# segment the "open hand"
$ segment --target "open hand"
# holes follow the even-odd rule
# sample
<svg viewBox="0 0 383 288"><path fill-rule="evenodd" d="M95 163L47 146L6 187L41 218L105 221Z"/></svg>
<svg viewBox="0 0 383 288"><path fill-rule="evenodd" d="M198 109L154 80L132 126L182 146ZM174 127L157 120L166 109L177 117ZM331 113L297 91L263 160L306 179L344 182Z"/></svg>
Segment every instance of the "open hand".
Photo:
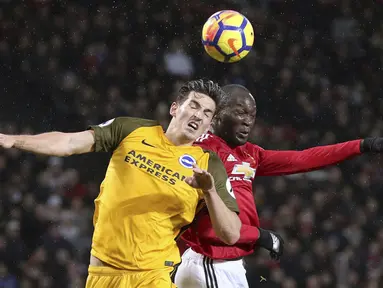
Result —
<svg viewBox="0 0 383 288"><path fill-rule="evenodd" d="M214 180L212 175L208 172L199 168L195 163L193 166L193 176L189 177L186 178L185 181L187 184L194 188L203 190L204 193L208 193L214 186Z"/></svg>
<svg viewBox="0 0 383 288"><path fill-rule="evenodd" d="M6 149L14 147L15 141L14 137L10 136L11 135L0 134L0 147L6 148Z"/></svg>

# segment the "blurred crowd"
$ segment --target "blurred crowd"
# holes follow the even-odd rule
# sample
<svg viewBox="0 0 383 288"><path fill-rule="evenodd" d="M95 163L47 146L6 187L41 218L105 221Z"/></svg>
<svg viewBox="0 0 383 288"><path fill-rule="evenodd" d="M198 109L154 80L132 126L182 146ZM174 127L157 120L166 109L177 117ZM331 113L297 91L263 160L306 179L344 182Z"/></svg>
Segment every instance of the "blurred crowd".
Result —
<svg viewBox="0 0 383 288"><path fill-rule="evenodd" d="M4 133L36 133L53 130L76 131L118 116L126 115L158 119L166 127L169 120L168 107L182 81L206 76L223 84L235 83L247 86L256 97L258 108L257 122L251 140L267 149L299 149L371 136L383 136L383 98L381 88L383 57L383 10L380 1L322 0L266 0L186 1L174 0L170 2L146 0L124 1L53 1L45 0L13 1L1 0L0 8L0 131ZM276 230L283 235L286 243L285 254L280 262L271 261L266 252L260 250L245 260L251 287L262 287L259 276L266 277L269 287L288 288L304 287L373 288L383 287L383 159L378 155L357 157L337 166L320 171L286 177L260 178L256 179L256 200L264 228ZM0 149L0 287L84 287L91 243L93 202L107 165L108 154L76 156L65 159L37 156L11 149L6 151ZM245 59L236 64L219 64L206 55L200 43L201 26L210 15L220 9L241 10L253 24L256 35L254 49Z"/></svg>

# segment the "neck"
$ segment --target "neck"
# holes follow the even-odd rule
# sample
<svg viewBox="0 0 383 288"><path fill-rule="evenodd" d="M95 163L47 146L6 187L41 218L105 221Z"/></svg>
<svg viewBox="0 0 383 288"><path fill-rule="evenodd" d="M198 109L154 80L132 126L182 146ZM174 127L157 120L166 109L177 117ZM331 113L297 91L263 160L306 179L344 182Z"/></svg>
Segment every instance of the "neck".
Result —
<svg viewBox="0 0 383 288"><path fill-rule="evenodd" d="M190 146L194 143L193 142L179 134L179 133L176 128L171 125L170 124L167 130L166 129L165 135L171 143L175 145L176 146Z"/></svg>
<svg viewBox="0 0 383 288"><path fill-rule="evenodd" d="M213 134L221 138L229 147L233 149L239 146L241 146L241 144L236 143L229 140L230 138L229 136L228 138L227 132L224 132L220 133L220 131L216 130L210 130Z"/></svg>

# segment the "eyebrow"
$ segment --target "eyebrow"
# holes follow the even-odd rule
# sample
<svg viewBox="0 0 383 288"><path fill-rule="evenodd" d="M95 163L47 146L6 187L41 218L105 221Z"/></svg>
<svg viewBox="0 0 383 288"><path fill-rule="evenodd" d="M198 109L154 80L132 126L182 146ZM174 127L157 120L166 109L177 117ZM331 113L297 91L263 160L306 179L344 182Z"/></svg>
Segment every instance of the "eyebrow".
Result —
<svg viewBox="0 0 383 288"><path fill-rule="evenodd" d="M192 99L190 102L197 105L199 107L204 107L197 101ZM206 108L205 107L204 112L208 112L214 114L214 113L215 112L210 109Z"/></svg>

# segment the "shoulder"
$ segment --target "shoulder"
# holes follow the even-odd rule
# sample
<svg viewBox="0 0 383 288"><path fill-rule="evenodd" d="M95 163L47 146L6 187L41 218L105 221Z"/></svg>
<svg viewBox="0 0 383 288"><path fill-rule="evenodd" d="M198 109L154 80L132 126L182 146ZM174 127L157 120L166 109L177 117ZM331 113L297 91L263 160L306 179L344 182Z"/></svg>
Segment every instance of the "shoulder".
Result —
<svg viewBox="0 0 383 288"><path fill-rule="evenodd" d="M258 145L256 144L254 144L250 142L246 142L244 145L244 149L249 152L254 152L263 151L264 149Z"/></svg>
<svg viewBox="0 0 383 288"><path fill-rule="evenodd" d="M222 167L224 167L224 165L222 161L216 152L212 151L208 149L203 149L204 153L208 154L209 158L208 162L208 166L209 170L214 169L218 169Z"/></svg>
<svg viewBox="0 0 383 288"><path fill-rule="evenodd" d="M145 127L158 126L160 125L157 121L153 120L140 118L130 117L118 117L114 119L115 123L124 127L130 127L132 131L133 130L134 130L141 127Z"/></svg>
<svg viewBox="0 0 383 288"><path fill-rule="evenodd" d="M204 150L206 150L218 152L217 149L217 148L219 145L218 137L213 134L209 133L205 133L195 140L194 145L199 146Z"/></svg>
<svg viewBox="0 0 383 288"><path fill-rule="evenodd" d="M101 124L91 126L87 129L93 129L95 136L95 151L113 151L119 146L120 142L124 139L134 131L142 127L149 127L160 126L156 121L138 118L128 117L119 117L117 118L111 119Z"/></svg>
<svg viewBox="0 0 383 288"><path fill-rule="evenodd" d="M207 143L211 142L214 138L214 135L210 133L205 133L203 134L199 137L196 139L194 143L198 145L199 144L203 143Z"/></svg>
<svg viewBox="0 0 383 288"><path fill-rule="evenodd" d="M111 135L116 135L126 136L137 129L143 127L152 127L161 125L157 121L146 119L131 117L118 117L109 120L101 124L97 125L90 126L91 129L95 130L110 131Z"/></svg>

